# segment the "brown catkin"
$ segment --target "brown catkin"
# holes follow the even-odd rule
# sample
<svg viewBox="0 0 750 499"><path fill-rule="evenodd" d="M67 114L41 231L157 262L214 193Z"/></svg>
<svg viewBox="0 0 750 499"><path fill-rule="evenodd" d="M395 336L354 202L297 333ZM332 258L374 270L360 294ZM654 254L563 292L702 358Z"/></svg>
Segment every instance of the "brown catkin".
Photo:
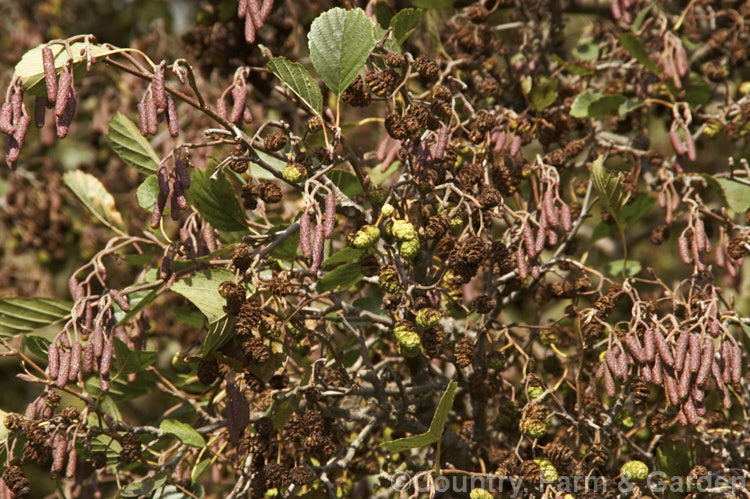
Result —
<svg viewBox="0 0 750 499"><path fill-rule="evenodd" d="M175 221L179 220L181 207L180 196L184 201L184 193L179 185L180 184L173 183L171 184L172 190L170 193L169 197L171 201L170 208L170 213L171 219ZM179 193L177 192L179 187Z"/></svg>
<svg viewBox="0 0 750 499"><path fill-rule="evenodd" d="M47 99L44 97L36 97L35 99L34 116L35 124L38 128L42 128L45 123L45 118L47 103Z"/></svg>
<svg viewBox="0 0 750 499"><path fill-rule="evenodd" d="M60 356L60 365L57 378L56 379L56 385L60 388L64 388L67 382L71 364L71 356L70 352L66 350L67 351L61 351Z"/></svg>
<svg viewBox="0 0 750 499"><path fill-rule="evenodd" d="M706 251L707 245L707 239L704 222L699 218L697 218L694 224L694 234L696 246L698 251Z"/></svg>
<svg viewBox="0 0 750 499"><path fill-rule="evenodd" d="M669 402L673 405L679 405L680 401L679 392L673 369L669 367L665 367L663 370L663 382L664 386Z"/></svg>
<svg viewBox="0 0 750 499"><path fill-rule="evenodd" d="M632 331L626 334L625 343L626 347L632 356L637 362L642 364L646 362L646 356L645 351L638 341L637 336Z"/></svg>
<svg viewBox="0 0 750 499"><path fill-rule="evenodd" d="M247 14L251 16L256 30L260 30L263 26L263 21L260 12L259 0L247 0Z"/></svg>
<svg viewBox="0 0 750 499"><path fill-rule="evenodd" d="M13 133L14 127L12 123L12 107L9 101L5 101L0 108L0 132L4 133L9 135Z"/></svg>
<svg viewBox="0 0 750 499"><path fill-rule="evenodd" d="M548 186L546 190L543 195L543 210L545 211L547 222L552 229L557 228L559 224L559 219L558 221L559 214L556 209L554 205L554 195L553 191L552 186Z"/></svg>
<svg viewBox="0 0 750 499"><path fill-rule="evenodd" d="M70 362L71 366L69 371L68 380L72 382L76 380L79 375L81 362L82 352L82 345L78 342L73 344L71 352L71 360Z"/></svg>
<svg viewBox="0 0 750 499"><path fill-rule="evenodd" d="M692 425L697 425L699 422L699 418L694 404L692 398L688 398L684 404L682 408L686 416L688 423Z"/></svg>
<svg viewBox="0 0 750 499"><path fill-rule="evenodd" d="M151 218L150 223L151 228L155 229L159 226L166 203L168 195L164 193L160 192L155 203Z"/></svg>
<svg viewBox="0 0 750 499"><path fill-rule="evenodd" d="M325 199L325 229L323 234L326 239L330 239L333 235L335 226L336 202L335 196L333 192L329 192Z"/></svg>
<svg viewBox="0 0 750 499"><path fill-rule="evenodd" d="M52 462L51 471L56 474L60 472L64 468L67 446L67 442L63 436L59 433L57 433L54 438L52 448Z"/></svg>
<svg viewBox="0 0 750 499"><path fill-rule="evenodd" d="M523 248L520 244L516 250L516 262L518 270L519 278L524 279L528 274L528 268L526 260L526 256L523 250Z"/></svg>
<svg viewBox="0 0 750 499"><path fill-rule="evenodd" d="M724 408L729 409L731 406L731 398L724 382L722 378L721 368L717 360L714 358L711 365L711 373L718 389L722 394L722 401Z"/></svg>
<svg viewBox="0 0 750 499"><path fill-rule="evenodd" d="M312 254L312 249L310 240L312 227L311 226L311 222L309 214L305 210L300 218L300 239L299 246L302 253L305 257L310 257Z"/></svg>
<svg viewBox="0 0 750 499"><path fill-rule="evenodd" d="M697 161L697 153L695 143L692 135L688 132L686 135L685 142L687 159L692 162Z"/></svg>
<svg viewBox="0 0 750 499"><path fill-rule="evenodd" d="M96 358L100 358L102 356L104 345L103 328L99 325L97 325L94 330L92 335L91 342L93 345L93 351Z"/></svg>
<svg viewBox="0 0 750 499"><path fill-rule="evenodd" d="M640 368L640 373L644 380L648 382L652 382L652 370L650 366L648 365L642 365Z"/></svg>
<svg viewBox="0 0 750 499"><path fill-rule="evenodd" d="M678 386L678 393L680 398L684 400L687 396L690 390L690 383L692 374L689 369L685 368L680 373L679 381Z"/></svg>
<svg viewBox="0 0 750 499"><path fill-rule="evenodd" d="M31 120L27 114L23 114L20 118L17 123L13 134L13 138L17 144L19 152L25 141L25 138L29 128Z"/></svg>
<svg viewBox="0 0 750 499"><path fill-rule="evenodd" d="M75 115L77 106L77 94L75 88L71 87L63 114L56 117L57 138L65 138Z"/></svg>
<svg viewBox="0 0 750 499"><path fill-rule="evenodd" d="M58 375L59 369L59 350L57 344L53 341L48 348L48 374L51 379L56 379Z"/></svg>
<svg viewBox="0 0 750 499"><path fill-rule="evenodd" d="M204 241L210 253L213 253L217 248L215 234L213 228L207 221L202 229L202 233Z"/></svg>
<svg viewBox="0 0 750 499"><path fill-rule="evenodd" d="M114 342L114 337L110 334L107 339L107 341L103 348L100 364L100 372L102 376L107 376L109 373L113 356Z"/></svg>
<svg viewBox="0 0 750 499"><path fill-rule="evenodd" d="M119 292L121 291L114 289L110 289L109 293L113 301L119 306L122 311L127 312L131 310L129 303L126 297Z"/></svg>
<svg viewBox="0 0 750 499"><path fill-rule="evenodd" d="M68 455L66 468L65 475L66 478L74 478L76 473L77 463L77 451L73 442L71 445L71 449Z"/></svg>
<svg viewBox="0 0 750 499"><path fill-rule="evenodd" d="M652 328L647 328L644 332L644 351L646 356L646 360L650 362L654 361L655 355L655 345L654 332Z"/></svg>
<svg viewBox="0 0 750 499"><path fill-rule="evenodd" d="M322 224L318 223L315 228L313 240L312 255L312 263L310 269L311 274L316 274L319 269L322 262L324 241L325 241L324 232L324 228Z"/></svg>
<svg viewBox="0 0 750 499"><path fill-rule="evenodd" d="M231 93L233 100L233 104L231 112L228 119L240 128L242 124L243 113L248 92L246 85L235 85L232 89Z"/></svg>
<svg viewBox="0 0 750 499"><path fill-rule="evenodd" d="M669 132L669 137L676 154L680 156L684 155L686 153L686 149L679 136L677 130L673 128Z"/></svg>
<svg viewBox="0 0 750 499"><path fill-rule="evenodd" d="M167 96L166 99L167 100L166 113L168 128L171 137L178 137L179 133L179 125L176 112L176 106L174 100L171 96Z"/></svg>
<svg viewBox="0 0 750 499"><path fill-rule="evenodd" d="M700 335L694 333L690 333L689 338L689 367L692 372L697 372L700 366L701 360L701 342Z"/></svg>
<svg viewBox="0 0 750 499"><path fill-rule="evenodd" d="M165 90L165 75L164 70L165 62L162 62L155 67L151 85L151 89L157 112L161 113L167 109L167 96Z"/></svg>
<svg viewBox="0 0 750 499"><path fill-rule="evenodd" d="M175 174L177 179L180 183L183 189L188 189L190 186L190 178L188 168L188 161L182 158L183 157L179 154L175 156Z"/></svg>
<svg viewBox="0 0 750 499"><path fill-rule="evenodd" d="M536 244L533 232L529 224L526 224L523 229L524 244L526 248L529 258L534 258L536 255Z"/></svg>
<svg viewBox="0 0 750 499"><path fill-rule="evenodd" d="M106 392L109 390L110 386L110 380L109 373L105 374L100 374L100 388L102 392Z"/></svg>
<svg viewBox="0 0 750 499"><path fill-rule="evenodd" d="M94 364L94 347L93 342L89 341L84 349L83 356L82 368L84 373L89 373L93 372Z"/></svg>
<svg viewBox="0 0 750 499"><path fill-rule="evenodd" d="M678 238L678 244L679 254L681 259L684 264L689 265L692 261L689 243L683 231Z"/></svg>
<svg viewBox="0 0 750 499"><path fill-rule="evenodd" d="M155 135L158 131L158 115L155 101L152 95L145 100L145 114L148 131L149 135Z"/></svg>
<svg viewBox="0 0 750 499"><path fill-rule="evenodd" d="M652 372L653 382L656 384L661 384L663 381L663 372L661 358L659 355L655 355L654 359L654 363L652 368Z"/></svg>
<svg viewBox="0 0 750 499"><path fill-rule="evenodd" d="M673 367L675 364L674 357L670 347L660 330L656 330L654 334L655 334L656 347L663 363L668 366Z"/></svg>
<svg viewBox="0 0 750 499"><path fill-rule="evenodd" d="M689 334L682 332L679 337L676 344L675 361L675 369L680 372L683 368L689 344Z"/></svg>
<svg viewBox="0 0 750 499"><path fill-rule="evenodd" d="M742 349L737 345L733 345L730 349L729 355L730 361L731 383L738 383L741 381L742 373Z"/></svg>
<svg viewBox="0 0 750 499"><path fill-rule="evenodd" d="M24 113L23 94L24 90L23 86L14 86L13 91L11 95L12 119L14 123L17 123L18 121Z"/></svg>
<svg viewBox="0 0 750 499"><path fill-rule="evenodd" d="M603 372L605 391L609 397L614 397L616 392L615 387L615 382L611 372L610 372L609 368L605 366L604 373Z"/></svg>
<svg viewBox="0 0 750 499"><path fill-rule="evenodd" d="M706 382L711 371L711 367L714 359L714 345L708 340L703 347L701 356L700 365L696 377L696 384L702 387Z"/></svg>
<svg viewBox="0 0 750 499"><path fill-rule="evenodd" d="M46 88L47 92L47 98L51 104L56 102L57 96L57 78L54 60L54 56L50 47L46 46L42 48L42 58Z"/></svg>
<svg viewBox="0 0 750 499"><path fill-rule="evenodd" d="M680 43L674 47L674 58L676 70L680 77L685 77L688 73L689 69L689 65L687 55L685 50L681 43Z"/></svg>
<svg viewBox="0 0 750 499"><path fill-rule="evenodd" d="M722 367L721 373L722 375L722 379L724 383L731 383L731 372L730 359L731 355L730 352L731 346L727 340L723 337L721 344L720 351L720 355Z"/></svg>
<svg viewBox="0 0 750 499"><path fill-rule="evenodd" d="M572 230L572 216L570 208L568 204L562 202L561 205L560 215L561 221L561 227L566 233Z"/></svg>
<svg viewBox="0 0 750 499"><path fill-rule="evenodd" d="M611 373L618 378L622 378L624 376L624 372L621 369L621 365L617 359L617 354L614 349L611 349L606 352L605 356L605 360Z"/></svg>
<svg viewBox="0 0 750 499"><path fill-rule="evenodd" d="M160 191L162 193L168 194L170 190L169 171L168 171L166 163L162 162L157 169L157 179Z"/></svg>
<svg viewBox="0 0 750 499"><path fill-rule="evenodd" d="M59 78L57 98L55 104L55 114L57 117L61 117L66 109L68 100L70 96L72 88L72 76L68 64L64 65Z"/></svg>
<svg viewBox="0 0 750 499"><path fill-rule="evenodd" d="M138 122L139 130L140 134L144 137L148 135L148 125L146 115L146 108L145 103L142 101L137 104Z"/></svg>

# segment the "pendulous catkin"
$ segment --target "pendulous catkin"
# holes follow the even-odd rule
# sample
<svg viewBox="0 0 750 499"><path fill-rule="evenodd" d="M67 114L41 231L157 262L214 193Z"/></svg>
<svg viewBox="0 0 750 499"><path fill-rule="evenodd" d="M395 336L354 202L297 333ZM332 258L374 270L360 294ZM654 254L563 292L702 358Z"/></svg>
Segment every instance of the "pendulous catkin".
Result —
<svg viewBox="0 0 750 499"><path fill-rule="evenodd" d="M310 269L311 274L316 274L319 269L322 262L324 241L325 241L324 234L324 228L322 224L318 223L315 228L313 240L312 255L312 263Z"/></svg>
<svg viewBox="0 0 750 499"><path fill-rule="evenodd" d="M55 104L55 114L58 118L62 116L67 106L68 100L70 97L73 86L72 75L68 63L63 66L59 79L57 98Z"/></svg>
<svg viewBox="0 0 750 499"><path fill-rule="evenodd" d="M260 30L263 26L263 20L261 16L260 9L258 2L260 0L247 0L247 15L251 16L256 30Z"/></svg>
<svg viewBox="0 0 750 499"><path fill-rule="evenodd" d="M77 451L73 442L70 451L67 458L67 464L65 474L65 478L74 478L76 473L77 463Z"/></svg>
<svg viewBox="0 0 750 499"><path fill-rule="evenodd" d="M329 192L325 199L325 224L324 237L329 239L333 236L335 225L336 203L335 196L333 192Z"/></svg>
<svg viewBox="0 0 750 499"><path fill-rule="evenodd" d="M686 356L688 349L689 335L686 333L681 333L678 339L676 344L675 361L675 369L680 372L683 368Z"/></svg>
<svg viewBox="0 0 750 499"><path fill-rule="evenodd" d="M103 348L100 364L100 371L101 375L106 376L108 375L111 367L111 363L113 355L114 339L110 334L106 343Z"/></svg>
<svg viewBox="0 0 750 499"><path fill-rule="evenodd" d="M702 387L706 382L711 371L711 367L714 359L714 345L708 340L703 347L701 356L700 365L696 377L696 384Z"/></svg>
<svg viewBox="0 0 750 499"><path fill-rule="evenodd" d="M68 380L72 382L76 380L79 375L81 362L82 352L82 345L77 342L72 345L70 366Z"/></svg>
<svg viewBox="0 0 750 499"><path fill-rule="evenodd" d="M729 356L730 363L731 383L738 383L741 381L742 373L742 349L737 345L733 345L730 349Z"/></svg>
<svg viewBox="0 0 750 499"><path fill-rule="evenodd" d="M54 56L50 47L46 46L42 48L42 58L47 95L47 98L50 103L54 104L57 98L57 78L54 60Z"/></svg>
<svg viewBox="0 0 750 499"><path fill-rule="evenodd" d="M56 474L60 472L64 468L67 446L67 442L63 436L59 433L57 433L54 438L52 448L52 462L51 471Z"/></svg>
<svg viewBox="0 0 750 499"><path fill-rule="evenodd" d="M305 257L310 257L312 254L312 250L310 238L311 236L311 222L309 214L305 210L300 218L300 241L299 246L302 252Z"/></svg>
<svg viewBox="0 0 750 499"><path fill-rule="evenodd" d="M616 393L615 388L616 388L614 379L611 372L609 368L605 366L604 372L603 372L605 391L609 397L614 397L615 393Z"/></svg>
<svg viewBox="0 0 750 499"><path fill-rule="evenodd" d="M176 106L171 96L166 97L167 102L166 113L168 128L171 137L177 137L179 134L179 125L176 112Z"/></svg>
<svg viewBox="0 0 750 499"><path fill-rule="evenodd" d="M247 0L239 0L237 14L240 19L242 19L245 17L247 10Z"/></svg>
<svg viewBox="0 0 750 499"><path fill-rule="evenodd" d="M637 336L632 332L628 332L625 338L625 343L626 347L630 353L636 360L639 363L645 363L647 360L645 351L638 341Z"/></svg>
<svg viewBox="0 0 750 499"><path fill-rule="evenodd" d="M145 115L148 132L151 136L157 134L158 130L158 115L155 101L152 96L146 99L144 103L145 107Z"/></svg>
<svg viewBox="0 0 750 499"><path fill-rule="evenodd" d="M175 173L177 180L181 185L183 189L188 189L190 186L190 178L188 170L188 162L183 159L181 155L177 154L175 157Z"/></svg>
<svg viewBox="0 0 750 499"><path fill-rule="evenodd" d="M48 348L48 374L51 379L56 379L58 375L59 369L59 350L57 344L53 341Z"/></svg>
<svg viewBox="0 0 750 499"><path fill-rule="evenodd" d="M663 334L657 329L654 334L655 336L656 346L659 354L663 363L664 364L672 368L675 364L674 358L671 350Z"/></svg>
<svg viewBox="0 0 750 499"><path fill-rule="evenodd" d="M689 367L692 372L697 372L700 366L701 360L701 343L700 336L695 333L689 333Z"/></svg>
<svg viewBox="0 0 750 499"><path fill-rule="evenodd" d="M77 94L75 88L71 86L68 98L64 109L62 115L58 116L56 114L56 120L57 138L65 138L75 115L77 106ZM58 98L58 104L60 101Z"/></svg>
<svg viewBox="0 0 750 499"><path fill-rule="evenodd" d="M13 133L14 129L12 122L12 116L13 112L10 102L5 101L0 108L0 132L4 133L9 135Z"/></svg>
<svg viewBox="0 0 750 499"><path fill-rule="evenodd" d="M248 93L245 85L236 85L232 88L231 93L233 100L233 105L228 120L238 126L242 126L242 121L246 98Z"/></svg>
<svg viewBox="0 0 750 499"><path fill-rule="evenodd" d="M263 0L260 12L261 20L264 24L273 9L274 0Z"/></svg>
<svg viewBox="0 0 750 499"><path fill-rule="evenodd" d="M57 378L56 379L56 385L60 388L64 388L67 383L71 364L71 356L69 351L61 351L60 356L60 365Z"/></svg>
<svg viewBox="0 0 750 499"><path fill-rule="evenodd" d="M84 348L83 357L82 367L84 373L89 373L93 372L94 366L94 346L92 342L88 342Z"/></svg>
<svg viewBox="0 0 750 499"><path fill-rule="evenodd" d="M99 358L102 355L104 346L103 330L101 325L97 325L94 330L92 335L91 342L93 345L93 350L95 357Z"/></svg>
<svg viewBox="0 0 750 499"><path fill-rule="evenodd" d="M165 90L165 75L164 70L165 62L163 61L155 67L151 85L152 95L158 112L163 112L167 107L167 98Z"/></svg>
<svg viewBox="0 0 750 499"><path fill-rule="evenodd" d="M109 293L113 301L119 306L122 311L126 312L130 312L130 306L128 301L126 297L121 294L119 290L114 289L110 289Z"/></svg>

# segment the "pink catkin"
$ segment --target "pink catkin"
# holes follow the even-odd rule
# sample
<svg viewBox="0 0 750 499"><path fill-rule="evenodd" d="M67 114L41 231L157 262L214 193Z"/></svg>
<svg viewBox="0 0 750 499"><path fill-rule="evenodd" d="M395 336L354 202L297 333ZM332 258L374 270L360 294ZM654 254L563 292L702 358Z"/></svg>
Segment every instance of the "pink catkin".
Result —
<svg viewBox="0 0 750 499"><path fill-rule="evenodd" d="M692 374L690 370L686 368L680 372L678 387L678 391L680 398L684 400L687 396L690 390L690 383Z"/></svg>
<svg viewBox="0 0 750 499"><path fill-rule="evenodd" d="M730 358L730 363L731 383L738 383L741 381L742 373L742 349L737 345L733 345L730 350L729 354Z"/></svg>
<svg viewBox="0 0 750 499"><path fill-rule="evenodd" d="M532 229L529 224L525 224L523 230L524 245L529 256L529 258L534 258L536 255L536 245L535 240Z"/></svg>
<svg viewBox="0 0 750 499"><path fill-rule="evenodd" d="M72 75L67 64L63 68L59 78L57 99L55 105L55 116L61 117L66 109L68 100L70 96L72 87Z"/></svg>
<svg viewBox="0 0 750 499"><path fill-rule="evenodd" d="M603 377L604 375L604 385L606 393L610 397L614 397L616 392L615 387L615 382L611 372L609 368L605 366Z"/></svg>
<svg viewBox="0 0 750 499"><path fill-rule="evenodd" d="M64 111L61 116L56 116L56 120L57 134L58 138L62 138L66 137L70 126L76 113L77 105L77 94L74 88L71 87Z"/></svg>
<svg viewBox="0 0 750 499"><path fill-rule="evenodd" d="M82 367L84 373L89 373L93 372L94 364L94 346L92 342L88 342L84 348L83 357Z"/></svg>
<svg viewBox="0 0 750 499"><path fill-rule="evenodd" d="M525 254L522 247L520 243L516 251L516 262L518 270L519 276L522 279L526 277L528 273L528 268Z"/></svg>
<svg viewBox="0 0 750 499"><path fill-rule="evenodd" d="M56 474L60 472L64 468L67 446L67 442L63 436L59 433L57 433L53 440L52 451L52 462L51 471Z"/></svg>
<svg viewBox="0 0 750 499"><path fill-rule="evenodd" d="M316 274L319 269L322 262L324 242L325 241L324 234L324 228L319 222L315 228L313 240L312 257L312 263L310 269L311 274Z"/></svg>
<svg viewBox="0 0 750 499"><path fill-rule="evenodd" d="M239 19L243 19L246 15L247 11L247 0L239 0L237 14Z"/></svg>
<svg viewBox="0 0 750 499"><path fill-rule="evenodd" d="M110 369L113 356L114 343L114 339L112 335L110 335L106 343L103 348L100 365L100 371L101 375L105 376L109 374Z"/></svg>
<svg viewBox="0 0 750 499"><path fill-rule="evenodd" d="M655 355L654 359L654 363L652 368L652 372L653 382L660 385L663 381L663 374L661 358L659 355Z"/></svg>
<svg viewBox="0 0 750 499"><path fill-rule="evenodd" d="M71 449L68 455L66 468L65 475L66 478L74 478L76 473L77 463L77 451L75 447L74 442L71 446Z"/></svg>
<svg viewBox="0 0 750 499"><path fill-rule="evenodd" d="M552 186L548 186L548 187L543 196L543 210L545 211L547 222L552 229L557 228L559 224L559 214L554 204L554 195Z"/></svg>
<svg viewBox="0 0 750 499"><path fill-rule="evenodd" d="M59 350L57 344L53 341L48 348L48 374L51 379L56 379L58 375L59 369Z"/></svg>
<svg viewBox="0 0 750 499"><path fill-rule="evenodd" d="M681 156L685 154L686 152L685 146L683 144L676 129L671 129L669 132L669 137L672 144L674 150L677 155Z"/></svg>
<svg viewBox="0 0 750 499"><path fill-rule="evenodd" d="M701 343L700 336L695 333L690 333L689 338L689 367L692 372L697 372L700 366L701 360Z"/></svg>
<svg viewBox="0 0 750 499"><path fill-rule="evenodd" d="M261 16L260 11L259 0L247 0L247 10L248 14L252 17L254 25L256 30L260 30L263 26L263 20Z"/></svg>
<svg viewBox="0 0 750 499"><path fill-rule="evenodd" d="M310 240L312 227L311 226L311 222L309 214L305 211L300 218L300 240L299 247L302 252L303 256L308 257L312 256L312 249Z"/></svg>
<svg viewBox="0 0 750 499"><path fill-rule="evenodd" d="M692 261L689 243L683 232L678 238L678 246L679 254L681 259L684 264L689 265Z"/></svg>
<svg viewBox="0 0 750 499"><path fill-rule="evenodd" d="M263 0L262 5L260 10L260 14L262 23L265 23L273 8L274 0Z"/></svg>
<svg viewBox="0 0 750 499"><path fill-rule="evenodd" d="M47 93L47 98L50 103L55 103L57 96L57 78L54 60L54 56L50 47L46 46L42 48L42 57L45 81Z"/></svg>
<svg viewBox="0 0 750 499"><path fill-rule="evenodd" d="M93 345L93 351L96 358L98 358L102 356L104 345L103 328L99 325L95 327L92 335L91 342Z"/></svg>
<svg viewBox="0 0 750 499"><path fill-rule="evenodd" d="M676 344L675 361L675 369L678 371L682 371L688 349L689 334L684 332L680 334Z"/></svg>
<svg viewBox="0 0 750 499"><path fill-rule="evenodd" d="M82 354L82 345L77 342L73 344L71 352L71 366L69 372L68 380L72 382L76 380L79 376Z"/></svg>
<svg viewBox="0 0 750 499"><path fill-rule="evenodd" d="M238 85L233 88L231 92L233 100L233 104L231 112L228 119L237 126L242 126L243 113L248 92L246 85Z"/></svg>
<svg viewBox="0 0 750 499"><path fill-rule="evenodd" d="M333 235L335 227L336 201L334 193L330 192L325 199L325 224L324 237L329 240Z"/></svg>
<svg viewBox="0 0 750 499"><path fill-rule="evenodd" d="M661 331L657 330L654 334L655 334L656 346L659 354L663 363L668 366L673 367L675 363L674 361L674 357L668 343L667 342Z"/></svg>
<svg viewBox="0 0 750 499"><path fill-rule="evenodd" d="M149 132L147 119L146 116L146 109L145 102L142 101L137 104L138 121L139 131L142 136L147 136Z"/></svg>
<svg viewBox="0 0 750 499"><path fill-rule="evenodd" d="M125 312L130 312L130 306L128 301L126 297L121 294L119 290L114 289L110 289L109 293L113 301Z"/></svg>
<svg viewBox="0 0 750 499"><path fill-rule="evenodd" d="M154 68L154 73L151 85L152 95L158 112L162 112L167 109L167 98L165 90L165 85L164 62L163 62Z"/></svg>
<svg viewBox="0 0 750 499"><path fill-rule="evenodd" d="M700 363L700 366L697 372L696 379L696 384L702 387L706 382L711 371L712 364L714 359L714 345L709 341L703 346Z"/></svg>
<svg viewBox="0 0 750 499"><path fill-rule="evenodd" d="M634 359L635 358L638 363L646 363L646 356L645 351L638 341L637 337L632 331L626 334L625 343L626 347Z"/></svg>
<svg viewBox="0 0 750 499"><path fill-rule="evenodd" d="M672 405L678 405L680 401L678 388L676 378L675 380L674 371L670 368L663 368L663 382L666 394L669 400Z"/></svg>
<svg viewBox="0 0 750 499"><path fill-rule="evenodd" d="M156 104L154 99L151 97L146 99L145 104L145 116L149 135L155 135L158 131L158 117Z"/></svg>
<svg viewBox="0 0 750 499"><path fill-rule="evenodd" d="M64 388L67 383L71 364L71 355L69 351L62 351L60 354L60 365L57 378L56 379L56 386L60 388Z"/></svg>
<svg viewBox="0 0 750 499"><path fill-rule="evenodd" d="M166 114L168 126L168 130L171 137L178 137L179 133L179 125L176 110L176 106L171 96L166 97L167 102L166 107Z"/></svg>
<svg viewBox="0 0 750 499"><path fill-rule="evenodd" d="M0 108L0 132L4 133L9 135L13 133L14 127L12 121L12 113L13 115L12 107L10 102L5 101Z"/></svg>
<svg viewBox="0 0 750 499"><path fill-rule="evenodd" d="M159 226L167 200L167 195L162 192L160 192L155 203L150 222L150 226L155 229Z"/></svg>

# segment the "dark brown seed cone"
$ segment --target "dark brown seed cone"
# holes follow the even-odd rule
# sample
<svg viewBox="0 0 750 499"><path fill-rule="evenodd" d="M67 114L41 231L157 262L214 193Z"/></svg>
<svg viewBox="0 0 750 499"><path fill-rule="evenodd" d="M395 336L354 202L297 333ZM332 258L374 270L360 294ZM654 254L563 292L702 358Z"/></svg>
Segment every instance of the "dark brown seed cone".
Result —
<svg viewBox="0 0 750 499"><path fill-rule="evenodd" d="M472 364L474 356L474 343L468 338L464 337L456 343L454 353L456 365L461 368L465 368Z"/></svg>
<svg viewBox="0 0 750 499"><path fill-rule="evenodd" d="M553 442L543 447L543 453L558 469L563 468L573 463L574 460L573 451L562 443L557 442Z"/></svg>
<svg viewBox="0 0 750 499"><path fill-rule="evenodd" d="M241 244L234 248L232 255L232 260L234 267L243 272L247 270L252 262L253 255L250 247L245 244Z"/></svg>
<svg viewBox="0 0 750 499"><path fill-rule="evenodd" d="M371 101L371 96L367 89L362 77L358 75L353 82L341 95L342 100L353 107L367 107Z"/></svg>
<svg viewBox="0 0 750 499"><path fill-rule="evenodd" d="M257 187L256 190L258 194L263 201L267 203L277 203L282 200L282 192L280 188L276 185L270 182L260 182Z"/></svg>
<svg viewBox="0 0 750 499"><path fill-rule="evenodd" d="M266 136L263 141L263 145L267 150L275 152L280 150L287 144L288 140L282 131L276 131Z"/></svg>
<svg viewBox="0 0 750 499"><path fill-rule="evenodd" d="M209 386L213 384L216 380L219 374L219 368L218 363L214 360L203 360L198 363L197 374L199 381L205 385Z"/></svg>
<svg viewBox="0 0 750 499"><path fill-rule="evenodd" d="M22 469L16 464L12 464L6 468L2 475L2 479L5 483L5 484L17 498L22 498L26 497L30 494L31 490L30 482L25 476Z"/></svg>
<svg viewBox="0 0 750 499"><path fill-rule="evenodd" d="M124 466L141 460L141 443L137 436L133 433L127 433L122 437L121 445L122 449L119 455L119 462Z"/></svg>
<svg viewBox="0 0 750 499"><path fill-rule="evenodd" d="M42 48L42 59L44 71L44 75L47 93L47 98L50 103L54 104L57 98L57 76L54 61L54 56L50 47L46 46Z"/></svg>
<svg viewBox="0 0 750 499"><path fill-rule="evenodd" d="M394 52L389 52L385 58L385 62L388 66L396 68L400 68L406 65L406 58L402 54Z"/></svg>
<svg viewBox="0 0 750 499"><path fill-rule="evenodd" d="M492 299L487 295L482 295L475 297L471 304L472 310L476 311L477 313L484 314L491 312L496 306L496 301Z"/></svg>
<svg viewBox="0 0 750 499"><path fill-rule="evenodd" d="M439 74L439 68L436 62L431 58L425 55L419 55L415 60L413 64L414 69L418 72L421 77L427 80L431 80L436 78Z"/></svg>

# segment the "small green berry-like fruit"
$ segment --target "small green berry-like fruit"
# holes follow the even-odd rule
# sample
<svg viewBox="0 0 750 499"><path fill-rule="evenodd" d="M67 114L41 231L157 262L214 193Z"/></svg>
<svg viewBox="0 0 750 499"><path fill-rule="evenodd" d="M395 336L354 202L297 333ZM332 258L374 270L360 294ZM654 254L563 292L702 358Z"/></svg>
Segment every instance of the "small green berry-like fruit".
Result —
<svg viewBox="0 0 750 499"><path fill-rule="evenodd" d="M478 488L474 488L470 493L470 499L493 499L493 497L491 493L483 489Z"/></svg>
<svg viewBox="0 0 750 499"><path fill-rule="evenodd" d="M558 481L559 475L557 470L553 464L548 459L538 458L533 461L540 467L542 479L547 483L555 483Z"/></svg>
<svg viewBox="0 0 750 499"><path fill-rule="evenodd" d="M282 172L283 178L289 182L298 183L304 180L307 176L307 170L302 164L296 163L288 163L284 168Z"/></svg>
<svg viewBox="0 0 750 499"><path fill-rule="evenodd" d="M359 249L363 249L371 247L375 245L380 237L380 231L378 227L370 225L365 225L351 237L350 235L350 245L355 248Z"/></svg>
<svg viewBox="0 0 750 499"><path fill-rule="evenodd" d="M383 188L376 188L370 190L369 195L370 202L376 205L382 205L386 200L390 190Z"/></svg>
<svg viewBox="0 0 750 499"><path fill-rule="evenodd" d="M379 286L387 293L391 293L393 294L400 293L402 289L398 273L396 269L392 267L386 267L379 272L378 282Z"/></svg>
<svg viewBox="0 0 750 499"><path fill-rule="evenodd" d="M401 242L399 248L399 253L404 259L410 260L416 257L419 252L420 247L419 238L407 240Z"/></svg>
<svg viewBox="0 0 750 499"><path fill-rule="evenodd" d="M529 386L527 390L527 395L530 401L538 398L541 397L544 392L545 391L543 387L538 385L534 385L536 386Z"/></svg>
<svg viewBox="0 0 750 499"><path fill-rule="evenodd" d="M539 419L525 418L520 421L519 425L519 429L522 434L530 438L535 439L542 438L546 434L547 428L547 424Z"/></svg>
<svg viewBox="0 0 750 499"><path fill-rule="evenodd" d="M438 326L440 319L441 315L439 311L433 308L428 307L418 310L416 317L416 325L423 329L427 329Z"/></svg>
<svg viewBox="0 0 750 499"><path fill-rule="evenodd" d="M721 122L717 120L711 120L706 123L703 129L703 134L710 138L716 137L722 130L723 126Z"/></svg>
<svg viewBox="0 0 750 499"><path fill-rule="evenodd" d="M623 429L627 430L631 429L635 426L635 422L633 416L631 412L626 410L622 410L618 412L615 418L617 425Z"/></svg>
<svg viewBox="0 0 750 499"><path fill-rule="evenodd" d="M422 346L420 338L412 323L405 321L400 321L394 328L394 335L399 345L399 352L405 357L414 357L420 353Z"/></svg>
<svg viewBox="0 0 750 499"><path fill-rule="evenodd" d="M391 233L397 240L402 241L412 240L418 237L417 231L411 223L405 220L395 220L391 228Z"/></svg>
<svg viewBox="0 0 750 499"><path fill-rule="evenodd" d="M640 482L645 480L648 476L649 472L649 468L644 462L637 460L632 460L625 463L620 470L621 477L627 480Z"/></svg>
<svg viewBox="0 0 750 499"><path fill-rule="evenodd" d="M387 203L382 206L381 211L384 217L389 217L394 213L395 209L391 204Z"/></svg>
<svg viewBox="0 0 750 499"><path fill-rule="evenodd" d="M179 351L174 354L171 362L172 366L177 372L181 373L185 373L190 372L191 368L190 363L185 360L186 353Z"/></svg>
<svg viewBox="0 0 750 499"><path fill-rule="evenodd" d="M741 95L745 95L749 93L750 93L750 81L745 81L740 84L739 88L739 92Z"/></svg>

